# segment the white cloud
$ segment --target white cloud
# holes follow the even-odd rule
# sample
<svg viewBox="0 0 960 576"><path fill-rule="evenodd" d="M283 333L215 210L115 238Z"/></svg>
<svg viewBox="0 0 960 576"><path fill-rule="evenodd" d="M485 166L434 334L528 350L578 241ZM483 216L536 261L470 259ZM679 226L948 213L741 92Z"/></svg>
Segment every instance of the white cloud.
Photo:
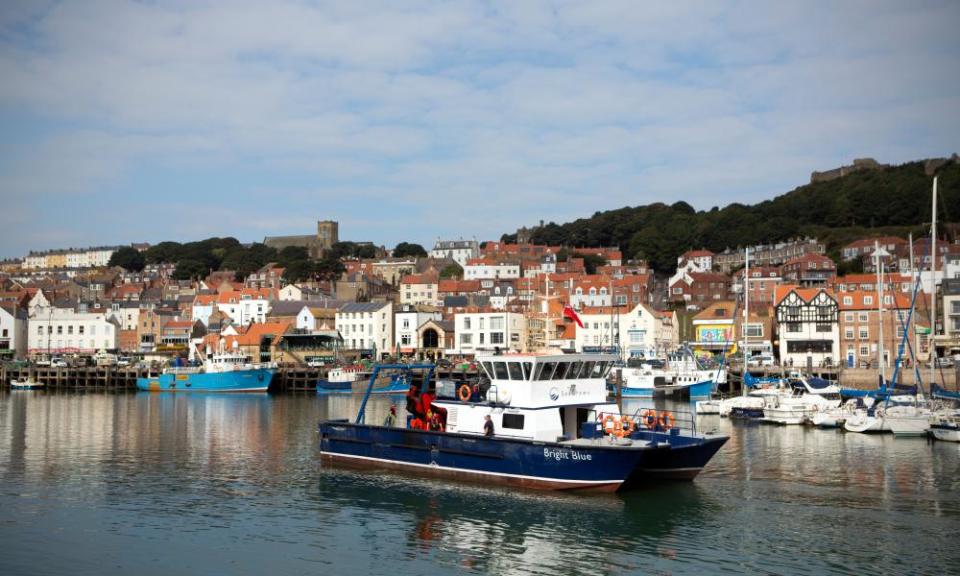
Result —
<svg viewBox="0 0 960 576"><path fill-rule="evenodd" d="M684 199L699 207L767 198L804 182L810 172L868 154L892 163L957 150L959 87L954 70L960 44L952 29L960 14L956 3L931 3L921 7L896 3L835 4L570 2L438 3L134 3L105 1L46 5L5 3L0 13L0 114L26 118L0 141L14 152L0 162L0 200L29 195L33 200L19 205L25 224L4 225L3 250L13 256L57 229L75 241L101 242L105 227L74 228L65 195L89 195L93 204L146 194L150 177L201 172L205 177L179 181L157 214L177 219L173 205L214 193L225 214L248 215L261 208L256 191L270 190L271 205L262 219L180 217L182 226L160 221L141 233L155 239L170 231L236 235L244 239L302 229L304 223L333 213L350 227L381 223L355 235L390 244L402 239L430 240L437 234L489 237L541 218L566 220L607 208Z"/></svg>

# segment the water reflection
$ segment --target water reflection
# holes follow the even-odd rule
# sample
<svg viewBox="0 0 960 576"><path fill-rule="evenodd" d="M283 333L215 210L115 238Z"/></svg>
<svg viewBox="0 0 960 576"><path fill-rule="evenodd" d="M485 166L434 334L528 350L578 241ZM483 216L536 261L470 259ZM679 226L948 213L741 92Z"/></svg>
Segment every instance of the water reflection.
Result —
<svg viewBox="0 0 960 576"><path fill-rule="evenodd" d="M316 422L327 417L355 418L359 396L286 396L194 394L65 394L32 392L0 394L0 567L1 574L98 574L240 573L301 574L305 572L381 574L414 573L516 573L523 574L756 572L781 574L910 573L954 571L960 560L956 547L944 544L960 523L960 451L956 445L790 427L750 425L710 416L697 419L699 430L715 429L731 438L696 482L656 486L623 495L591 497L488 488L409 476L321 468L317 461ZM368 422L381 422L396 397L372 397L368 406ZM627 400L625 408L682 409L684 405Z"/></svg>

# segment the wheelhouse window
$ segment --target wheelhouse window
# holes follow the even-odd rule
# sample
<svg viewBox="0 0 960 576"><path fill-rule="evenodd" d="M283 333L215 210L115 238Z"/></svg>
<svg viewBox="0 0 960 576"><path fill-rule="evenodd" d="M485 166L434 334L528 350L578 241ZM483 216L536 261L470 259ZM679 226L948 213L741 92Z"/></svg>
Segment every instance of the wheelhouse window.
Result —
<svg viewBox="0 0 960 576"><path fill-rule="evenodd" d="M501 380L505 380L509 379L508 371L505 362L494 362L494 368L496 379Z"/></svg>
<svg viewBox="0 0 960 576"><path fill-rule="evenodd" d="M535 380L552 380L552 375L556 367L556 362L547 362L538 365Z"/></svg>
<svg viewBox="0 0 960 576"><path fill-rule="evenodd" d="M533 362L521 362L523 372L524 380L530 380L532 375L533 366Z"/></svg>
<svg viewBox="0 0 960 576"><path fill-rule="evenodd" d="M509 362L507 364L511 380L524 380L523 373L519 362Z"/></svg>
<svg viewBox="0 0 960 576"><path fill-rule="evenodd" d="M493 367L491 362L487 361L488 362L482 362L482 365L486 373L488 378L492 379L494 378L494 374Z"/></svg>
<svg viewBox="0 0 960 576"><path fill-rule="evenodd" d="M525 415L521 414L514 414L504 413L502 417L502 428L507 429L523 430L524 426Z"/></svg>
<svg viewBox="0 0 960 576"><path fill-rule="evenodd" d="M559 362L555 371L552 378L554 380L561 380L567 378L567 373L571 365L569 362Z"/></svg>

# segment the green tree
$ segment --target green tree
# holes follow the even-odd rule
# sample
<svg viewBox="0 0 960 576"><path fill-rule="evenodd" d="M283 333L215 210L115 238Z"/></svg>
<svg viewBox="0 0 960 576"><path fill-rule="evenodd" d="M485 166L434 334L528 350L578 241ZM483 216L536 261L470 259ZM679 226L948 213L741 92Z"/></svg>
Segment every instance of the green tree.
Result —
<svg viewBox="0 0 960 576"><path fill-rule="evenodd" d="M174 263L180 258L181 244L176 242L166 241L152 246L146 251L145 256L146 262L151 264L168 263Z"/></svg>
<svg viewBox="0 0 960 576"><path fill-rule="evenodd" d="M441 279L454 278L458 279L463 277L463 269L460 265L454 262L444 267L440 272L439 276Z"/></svg>
<svg viewBox="0 0 960 576"><path fill-rule="evenodd" d="M585 270L589 274L595 274L598 267L606 264L607 263L606 259L601 256L594 254L587 254L575 252L572 257L583 258Z"/></svg>
<svg viewBox="0 0 960 576"><path fill-rule="evenodd" d="M211 268L201 261L189 259L177 261L175 270L172 276L177 280L199 280L204 278L210 273Z"/></svg>
<svg viewBox="0 0 960 576"><path fill-rule="evenodd" d="M345 272L346 268L339 258L335 258L331 256L326 256L316 263L316 277L321 280L330 281L336 280Z"/></svg>
<svg viewBox="0 0 960 576"><path fill-rule="evenodd" d="M283 280L288 283L293 283L315 279L318 275L318 264L310 260L297 260L286 266L283 275Z"/></svg>
<svg viewBox="0 0 960 576"><path fill-rule="evenodd" d="M421 245L413 243L401 242L394 248L393 257L426 257L427 253Z"/></svg>
<svg viewBox="0 0 960 576"><path fill-rule="evenodd" d="M277 255L276 260L278 264L283 267L287 267L296 262L311 260L310 259L309 253L306 247L300 246L288 246L281 249Z"/></svg>
<svg viewBox="0 0 960 576"><path fill-rule="evenodd" d="M123 268L128 271L138 272L144 269L146 262L145 256L137 250L131 247L124 247L115 251L108 262L108 266L118 266Z"/></svg>

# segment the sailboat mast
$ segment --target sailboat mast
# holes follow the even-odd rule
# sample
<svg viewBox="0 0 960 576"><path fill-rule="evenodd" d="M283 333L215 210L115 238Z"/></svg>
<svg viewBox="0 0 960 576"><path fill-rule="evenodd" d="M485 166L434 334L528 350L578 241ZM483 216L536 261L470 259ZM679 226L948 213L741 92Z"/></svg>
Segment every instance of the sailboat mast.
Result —
<svg viewBox="0 0 960 576"><path fill-rule="evenodd" d="M878 333L879 343L878 356L880 368L881 382L885 384L885 360L884 356L883 319L883 273L882 269L883 263L881 255L879 251L879 242L875 239L875 244L874 255L877 267L878 297L878 313L879 335Z"/></svg>
<svg viewBox="0 0 960 576"><path fill-rule="evenodd" d="M936 327L936 272L937 260L936 243L937 235L936 231L937 211L937 191L938 177L934 176L932 202L931 248L932 261L931 262L931 285L930 304L931 314L930 318L931 322L929 340L931 364L930 365L930 385L932 386L935 380L937 355L935 343Z"/></svg>
<svg viewBox="0 0 960 576"><path fill-rule="evenodd" d="M748 354L747 337L747 324L749 320L749 245L745 249L744 287L744 309L743 336L743 356L742 379L744 379L747 369ZM746 388L741 382L741 388L742 394L746 395Z"/></svg>

